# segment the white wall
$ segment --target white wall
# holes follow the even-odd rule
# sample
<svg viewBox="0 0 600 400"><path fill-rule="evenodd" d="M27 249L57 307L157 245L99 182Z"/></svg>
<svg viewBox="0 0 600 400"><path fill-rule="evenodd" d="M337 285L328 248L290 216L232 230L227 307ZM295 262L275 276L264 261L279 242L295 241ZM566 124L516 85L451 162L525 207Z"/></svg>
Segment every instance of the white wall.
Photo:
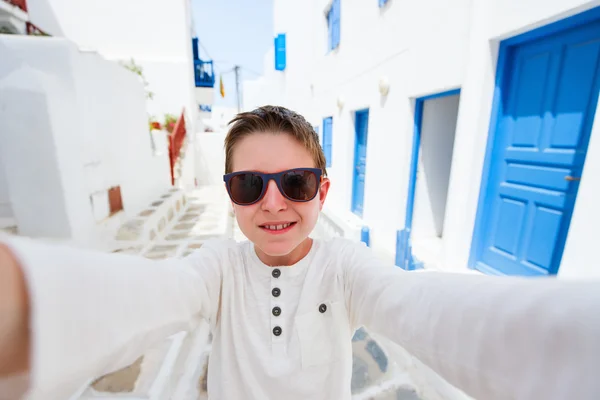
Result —
<svg viewBox="0 0 600 400"><path fill-rule="evenodd" d="M391 1L381 10L375 2L341 1L341 40L339 49L327 53L327 30L325 14L328 2L324 0L302 1L288 1L276 0L274 33L287 33L287 67L285 72L279 74L284 81L279 83L273 79L273 59L266 60L266 66L271 70L265 73L263 91L270 87L279 87L284 93L282 104L294 109L305 115L312 124L322 126L322 117L333 116L333 167L327 168L333 183L327 203L342 213L350 212L354 147L354 111L365 108L370 108L366 176L364 222L371 227L372 245L381 253L392 255L395 251L396 231L403 226L412 134L412 105L410 97L459 86L464 69L470 18L469 0L450 3L434 0L419 2ZM385 98L379 94L378 84L381 77L389 79L391 90ZM246 107L262 102L245 99ZM391 170L394 174L393 185L387 176ZM339 99L345 104L341 110L337 105ZM258 86L253 92L262 93Z"/></svg>
<svg viewBox="0 0 600 400"><path fill-rule="evenodd" d="M74 44L64 39L11 36L1 36L0 45L3 56L0 62L1 117L2 163L5 167L9 195L20 232L25 235L57 237L75 237L84 241L93 234L96 226L90 200L90 195L120 184L126 213L135 214L170 186L167 152L155 157L151 147L145 109L144 91L136 76L119 65L105 60L97 54L79 51Z"/></svg>
<svg viewBox="0 0 600 400"><path fill-rule="evenodd" d="M10 219L14 217L10 201L8 187L8 182L6 176L6 172L0 157L0 219ZM0 227L2 224L0 221Z"/></svg>
<svg viewBox="0 0 600 400"><path fill-rule="evenodd" d="M197 112L193 92L194 87L191 33L191 16L189 0L91 0L85 1L63 0L28 0L28 6L31 19L34 23L54 36L61 36L69 38L83 48L96 50L108 59L119 61L128 61L132 58L143 67L145 76L150 84L150 88L155 94L155 99L148 102L149 113L158 116L167 113L179 114L184 106L187 109L190 123L194 132Z"/></svg>
<svg viewBox="0 0 600 400"><path fill-rule="evenodd" d="M596 109L596 114L589 144L588 151L572 219L560 269L558 273L560 277L571 278L591 277L600 278L600 267L596 261L597 255L596 243L598 236L598 228L600 224L600 211L598 207L598 201L600 182L598 175L600 168L600 103Z"/></svg>
<svg viewBox="0 0 600 400"><path fill-rule="evenodd" d="M196 152L196 175L198 178L198 185L220 185L224 184L223 179L223 175L225 172L225 159L224 142L226 131L219 131L217 132L210 132L198 133L196 136L197 143Z"/></svg>
<svg viewBox="0 0 600 400"><path fill-rule="evenodd" d="M416 187L412 233L413 241L442 236L445 214L449 180L459 102L459 94L425 101L422 118L421 131L421 142Z"/></svg>
<svg viewBox="0 0 600 400"><path fill-rule="evenodd" d="M394 255L397 230L404 228L405 210L413 129L414 98L461 87L461 95L445 220L441 269L464 271L469 257L491 111L498 43L502 40L599 5L599 0L463 0L450 3L438 0L404 2L391 0L381 9L376 2L341 1L341 39L339 48L328 53L325 13L329 2L325 0L302 1L275 0L274 34L287 33L287 69L283 72L273 71L272 51L267 56L264 76L246 85L244 102L248 108L262 103L266 91L275 88L282 92L281 103L302 113L314 124L321 126L323 117L333 116L333 167L327 168L333 183L327 203L341 214L350 210L354 146L353 111L364 108L370 108L364 212L363 222L371 227L372 246L381 254ZM588 241L571 239L590 237L589 227L584 229L578 219L593 216L590 190L585 185L598 185L582 181L560 275L578 275L586 268L573 266L594 257ZM383 98L378 91L378 81L385 76L390 82L390 94ZM591 170L596 150L592 141L585 170ZM390 172L394 177L393 185L388 181ZM340 110L337 105L340 99L344 105Z"/></svg>

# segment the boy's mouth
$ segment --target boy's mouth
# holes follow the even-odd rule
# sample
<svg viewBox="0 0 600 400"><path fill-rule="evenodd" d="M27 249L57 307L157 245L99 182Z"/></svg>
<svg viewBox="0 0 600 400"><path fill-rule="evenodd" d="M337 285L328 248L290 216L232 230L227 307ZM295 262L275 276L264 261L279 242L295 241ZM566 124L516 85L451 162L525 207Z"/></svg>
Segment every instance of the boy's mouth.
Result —
<svg viewBox="0 0 600 400"><path fill-rule="evenodd" d="M265 231L272 234L281 234L286 232L290 230L297 223L295 222L279 222L277 223L268 223L259 225L260 228Z"/></svg>

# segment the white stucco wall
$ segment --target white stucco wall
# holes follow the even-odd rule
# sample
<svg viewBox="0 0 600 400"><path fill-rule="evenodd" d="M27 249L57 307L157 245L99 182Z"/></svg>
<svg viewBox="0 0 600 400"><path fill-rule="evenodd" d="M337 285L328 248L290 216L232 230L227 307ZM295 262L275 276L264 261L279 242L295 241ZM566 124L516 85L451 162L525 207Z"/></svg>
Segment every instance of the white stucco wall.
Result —
<svg viewBox="0 0 600 400"><path fill-rule="evenodd" d="M12 219L14 217L10 201L8 189L8 184L5 169L3 165L1 158L0 160L0 220ZM2 226L2 222L0 222L0 227Z"/></svg>
<svg viewBox="0 0 600 400"><path fill-rule="evenodd" d="M391 0L381 9L376 2L341 1L341 39L339 48L328 53L325 13L329 2L325 0L299 1L275 0L274 34L287 33L287 69L275 75L271 54L267 54L264 77L246 85L245 105L260 104L266 89L282 91L281 103L302 113L314 124L321 126L323 117L333 116L333 166L327 169L333 182L327 203L342 214L350 210L354 147L354 110L370 108L364 212L363 222L371 228L372 246L381 254L394 255L397 229L403 229L413 130L414 98L461 87L461 95L440 256L442 269L460 271L466 270L470 251L488 134L498 45L499 41L600 5L600 1L568 0L464 0L450 3L439 0L404 2ZM584 172L587 179L582 181L560 272L560 276L591 275L590 268L580 266L583 261L594 259L593 246L589 241L594 218L592 192L598 184L591 177L597 168L593 161L600 145L592 138ZM383 98L378 91L378 82L383 76L390 82L390 93Z"/></svg>
<svg viewBox="0 0 600 400"><path fill-rule="evenodd" d="M4 36L0 38L0 46L3 56L0 62L0 99L3 103L1 122L2 158L11 205L21 233L25 235L55 237L73 237L84 240L94 234L96 223L90 200L92 194L120 185L126 213L135 214L170 186L167 151L156 157L152 151L147 122L143 89L136 76L122 67L93 53L80 51L74 44L65 39Z"/></svg>
<svg viewBox="0 0 600 400"><path fill-rule="evenodd" d="M224 185L223 178L225 162L224 139L227 131L223 131L198 133L196 136L197 143L196 152L196 173L199 185Z"/></svg>
<svg viewBox="0 0 600 400"><path fill-rule="evenodd" d="M197 115L194 91L191 12L189 0L130 0L126 1L114 0L75 1L71 0L29 0L28 4L31 20L36 24L53 35L69 38L82 48L95 50L108 59L119 61L129 61L132 57L144 70L144 74L150 85L149 89L155 93L155 99L147 102L149 114L162 118L165 113L179 114L184 106L188 113L190 126L194 132Z"/></svg>

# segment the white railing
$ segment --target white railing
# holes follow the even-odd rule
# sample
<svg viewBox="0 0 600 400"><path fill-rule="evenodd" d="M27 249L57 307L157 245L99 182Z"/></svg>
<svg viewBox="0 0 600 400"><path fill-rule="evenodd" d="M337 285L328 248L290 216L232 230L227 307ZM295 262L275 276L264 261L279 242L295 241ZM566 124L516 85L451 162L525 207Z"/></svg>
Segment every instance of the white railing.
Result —
<svg viewBox="0 0 600 400"><path fill-rule="evenodd" d="M320 214L319 219L314 231L314 235L325 239L336 237L342 237L357 241L361 241L361 232L363 225L362 220L357 216L349 212L342 212L332 207L325 207Z"/></svg>

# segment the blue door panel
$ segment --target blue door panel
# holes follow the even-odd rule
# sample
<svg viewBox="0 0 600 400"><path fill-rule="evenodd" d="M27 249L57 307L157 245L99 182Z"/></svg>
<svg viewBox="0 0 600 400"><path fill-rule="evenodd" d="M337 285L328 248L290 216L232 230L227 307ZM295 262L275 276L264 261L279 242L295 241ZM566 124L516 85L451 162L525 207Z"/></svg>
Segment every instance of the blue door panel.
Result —
<svg viewBox="0 0 600 400"><path fill-rule="evenodd" d="M550 144L554 147L561 148L575 149L580 145L582 138L586 136L584 128L585 111L590 105L591 93L594 88L590 83L594 80L596 73L600 43L597 41L577 46L573 45L566 47L565 52L563 73L559 82L557 101L555 108L556 120Z"/></svg>
<svg viewBox="0 0 600 400"><path fill-rule="evenodd" d="M356 112L355 117L355 127L356 131L355 148L355 157L353 177L352 210L357 215L362 217L363 213L364 203L365 176L366 168L367 144L368 128L368 119L369 115L368 110L364 111Z"/></svg>
<svg viewBox="0 0 600 400"><path fill-rule="evenodd" d="M502 111L499 116L488 184L488 195L483 214L480 247L475 267L485 272L516 275L543 275L556 273L561 259L583 167L600 86L600 22L595 22L507 49L507 77L502 88Z"/></svg>
<svg viewBox="0 0 600 400"><path fill-rule="evenodd" d="M518 164L508 162L506 169L506 182L518 184L519 182L529 187L543 189L558 191L566 191L569 185L568 181L564 180L564 176L569 175L570 170L566 168L556 167L541 167L536 165L526 164Z"/></svg>

